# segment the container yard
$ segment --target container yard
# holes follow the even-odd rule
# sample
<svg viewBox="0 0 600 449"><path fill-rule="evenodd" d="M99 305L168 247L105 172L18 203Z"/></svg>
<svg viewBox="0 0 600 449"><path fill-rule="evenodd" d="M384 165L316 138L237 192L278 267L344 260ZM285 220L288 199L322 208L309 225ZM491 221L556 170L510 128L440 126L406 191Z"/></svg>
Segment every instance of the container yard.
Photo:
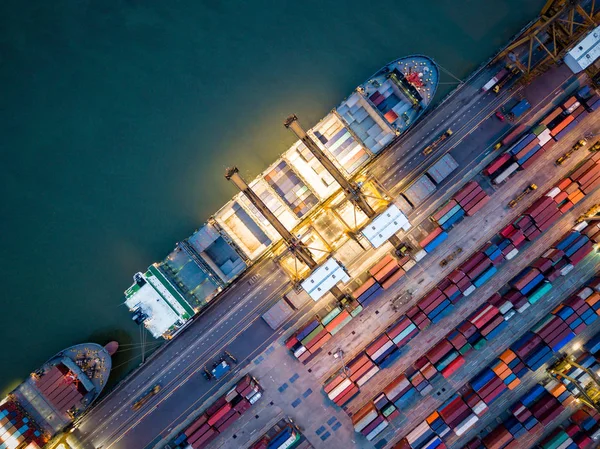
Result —
<svg viewBox="0 0 600 449"><path fill-rule="evenodd" d="M162 433L152 439L143 435L137 423L115 443L144 442L140 447L201 448L421 448L598 447L600 434L593 374L599 369L600 295L598 246L600 242L600 153L598 149L598 90L588 72L544 61L543 52L565 52L591 32L590 23L566 46L531 28L519 42L482 68L435 109L425 112L439 84L439 67L427 57L413 56L391 62L358 87L325 118L305 131L293 115L284 124L299 139L257 178L246 183L237 168L228 169L225 177L241 191L201 228L178 245L166 259L137 275L126 300L136 319L156 336L172 339L151 363L162 363L163 375L191 388L174 388L174 398L159 391L160 408L141 408ZM241 362L211 383L200 372L227 347ZM80 427L98 447L117 439L116 420L100 430L91 429L94 413ZM176 402L180 414L167 416L164 405ZM565 9L554 9L557 20L569 20ZM177 357L166 359L168 347L177 348ZM187 366L177 375L174 362ZM544 67L533 73L531 64Z"/></svg>

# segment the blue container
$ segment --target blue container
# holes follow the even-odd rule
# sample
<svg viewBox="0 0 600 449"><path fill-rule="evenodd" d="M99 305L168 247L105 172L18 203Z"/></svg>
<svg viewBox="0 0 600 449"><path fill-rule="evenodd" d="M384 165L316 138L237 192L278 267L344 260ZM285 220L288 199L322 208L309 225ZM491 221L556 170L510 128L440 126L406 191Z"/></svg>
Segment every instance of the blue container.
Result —
<svg viewBox="0 0 600 449"><path fill-rule="evenodd" d="M544 280L544 275L540 273L533 279L527 284L526 284L521 291L522 295L527 295L532 290L539 284Z"/></svg>
<svg viewBox="0 0 600 449"><path fill-rule="evenodd" d="M565 346L574 338L575 338L575 334L571 332L563 339L552 347L553 352L558 352L559 350Z"/></svg>
<svg viewBox="0 0 600 449"><path fill-rule="evenodd" d="M481 338L483 337L481 335L477 330L474 334L467 339L467 342L471 344L472 345L476 342Z"/></svg>
<svg viewBox="0 0 600 449"><path fill-rule="evenodd" d="M471 385L474 390L478 391L482 388L491 380L496 376L494 372L491 369L487 368L485 370L476 376L471 381Z"/></svg>
<svg viewBox="0 0 600 449"><path fill-rule="evenodd" d="M565 250L565 255L568 257L572 256L575 252L585 245L589 240L589 239L586 235L582 235L571 245Z"/></svg>
<svg viewBox="0 0 600 449"><path fill-rule="evenodd" d="M488 334L485 338L489 341L495 338L501 333L503 332L508 325L507 321L503 321L494 329L490 332ZM516 358L515 361L519 362L518 358Z"/></svg>
<svg viewBox="0 0 600 449"><path fill-rule="evenodd" d="M443 230L448 230L464 218L466 212L462 209L460 209L460 211L456 213L448 220L442 225L441 226Z"/></svg>
<svg viewBox="0 0 600 449"><path fill-rule="evenodd" d="M380 289L376 291L371 295L367 298L363 300L360 302L363 307L367 307L369 305L376 299L377 299L383 290L381 289Z"/></svg>
<svg viewBox="0 0 600 449"><path fill-rule="evenodd" d="M447 221L455 214L459 212L462 208L459 203L453 207L445 214L438 220L438 224L442 225L443 224Z"/></svg>
<svg viewBox="0 0 600 449"><path fill-rule="evenodd" d="M573 321L573 322L569 324L570 329L575 329L584 322L583 321L581 318L578 318Z"/></svg>
<svg viewBox="0 0 600 449"><path fill-rule="evenodd" d="M510 149L510 153L513 155L517 154L520 151L524 148L536 138L535 134L532 133L527 135L522 138Z"/></svg>
<svg viewBox="0 0 600 449"><path fill-rule="evenodd" d="M434 250L444 241L448 238L448 234L445 232L441 232L438 236L434 238L431 242L424 247L424 250L428 253L432 252Z"/></svg>
<svg viewBox="0 0 600 449"><path fill-rule="evenodd" d="M554 314L564 320L568 319L572 314L573 316L574 310L569 306L563 306L559 311Z"/></svg>
<svg viewBox="0 0 600 449"><path fill-rule="evenodd" d="M557 140L561 140L564 136L577 127L578 123L575 120L569 124L560 132L555 136L553 137Z"/></svg>
<svg viewBox="0 0 600 449"><path fill-rule="evenodd" d="M400 358L401 354L401 350L396 350L391 353L388 357L379 364L380 368L384 369L389 367Z"/></svg>
<svg viewBox="0 0 600 449"><path fill-rule="evenodd" d="M483 252L483 253L489 257L491 257L492 254L498 250L498 245L494 244L493 244Z"/></svg>
<svg viewBox="0 0 600 449"><path fill-rule="evenodd" d="M542 148L541 147L540 145L536 145L527 153L521 158L516 161L520 164L520 165L525 162L529 159Z"/></svg>
<svg viewBox="0 0 600 449"><path fill-rule="evenodd" d="M509 111L514 116L514 118L517 118L524 114L527 110L531 108L531 106L527 100L523 99Z"/></svg>
<svg viewBox="0 0 600 449"><path fill-rule="evenodd" d="M576 231L573 231L563 239L557 244L554 246L558 249L564 251L580 236L580 233Z"/></svg>
<svg viewBox="0 0 600 449"><path fill-rule="evenodd" d="M545 363L549 361L554 355L550 349L549 347L546 352L535 362L529 363L528 366L529 366L531 370L535 371L542 367Z"/></svg>
<svg viewBox="0 0 600 449"><path fill-rule="evenodd" d="M296 337L299 341L303 339L307 336L315 329L319 326L319 324L318 320L314 320L314 322L310 323L308 326L298 333Z"/></svg>
<svg viewBox="0 0 600 449"><path fill-rule="evenodd" d="M407 407L417 395L417 392L415 388L411 388L393 403L399 409L403 409Z"/></svg>
<svg viewBox="0 0 600 449"><path fill-rule="evenodd" d="M531 430L538 422L536 418L532 416L525 421L524 426L527 431Z"/></svg>
<svg viewBox="0 0 600 449"><path fill-rule="evenodd" d="M454 303L459 300L462 296L462 293L459 289L458 291L451 295L448 299L453 303Z"/></svg>
<svg viewBox="0 0 600 449"><path fill-rule="evenodd" d="M426 446L423 446L424 449L435 449L442 445L442 440L438 437L440 436L435 436L433 440L429 442Z"/></svg>
<svg viewBox="0 0 600 449"><path fill-rule="evenodd" d="M586 325L590 325L594 323L598 318L598 315L596 314L592 311L591 312L590 310L591 314L585 318L584 317L584 321Z"/></svg>
<svg viewBox="0 0 600 449"><path fill-rule="evenodd" d="M599 333L595 335L589 340L584 345L584 349L590 353L594 355L600 351L600 333Z"/></svg>
<svg viewBox="0 0 600 449"><path fill-rule="evenodd" d="M577 94L581 99L585 99L589 97L591 94L591 90L589 85L586 85L577 92Z"/></svg>
<svg viewBox="0 0 600 449"><path fill-rule="evenodd" d="M473 281L473 285L478 288L481 286L491 278L497 272L497 268L495 266L491 266Z"/></svg>
<svg viewBox="0 0 600 449"><path fill-rule="evenodd" d="M535 386L530 389L527 393L521 397L521 402L528 408L536 402L546 391L544 387L540 384L536 384Z"/></svg>
<svg viewBox="0 0 600 449"><path fill-rule="evenodd" d="M503 380L505 381L503 381L505 385L509 385L512 381L516 380L516 375L513 373L508 376L508 377Z"/></svg>
<svg viewBox="0 0 600 449"><path fill-rule="evenodd" d="M174 444L178 445L182 443L186 440L187 436L183 433L177 437L174 441Z"/></svg>
<svg viewBox="0 0 600 449"><path fill-rule="evenodd" d="M380 284L376 283L370 287L357 298L358 302L362 302L362 300L367 298L381 288Z"/></svg>
<svg viewBox="0 0 600 449"><path fill-rule="evenodd" d="M497 259L502 256L502 250L498 249L497 249L489 256L492 261L494 261Z"/></svg>
<svg viewBox="0 0 600 449"><path fill-rule="evenodd" d="M433 323L437 323L447 316L453 311L454 307L452 304L450 304L442 310L438 315L432 318L430 318L432 322Z"/></svg>
<svg viewBox="0 0 600 449"><path fill-rule="evenodd" d="M511 243L510 239L503 239L498 245L498 249L503 250L509 246L512 242Z"/></svg>

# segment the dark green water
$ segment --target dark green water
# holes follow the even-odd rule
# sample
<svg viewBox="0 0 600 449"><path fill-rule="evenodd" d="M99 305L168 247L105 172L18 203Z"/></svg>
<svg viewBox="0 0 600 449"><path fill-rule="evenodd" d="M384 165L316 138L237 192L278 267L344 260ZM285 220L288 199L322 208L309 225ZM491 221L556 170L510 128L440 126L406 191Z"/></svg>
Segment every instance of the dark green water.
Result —
<svg viewBox="0 0 600 449"><path fill-rule="evenodd" d="M249 176L259 173L293 142L292 135L282 127L282 119L294 111L308 127L322 117L357 85L387 61L412 53L427 53L456 75L465 77L534 16L545 0L490 0L276 1L206 1L72 0L38 1L6 0L0 3L0 205L0 278L2 284L0 318L0 390L13 385L63 347L92 339L102 344L112 338L134 345L140 337L122 303L122 291L130 285L133 273L164 257L177 241L186 237L235 193L221 176L226 165L235 163ZM117 376L139 361L137 349L116 356ZM453 86L441 85L441 94Z"/></svg>

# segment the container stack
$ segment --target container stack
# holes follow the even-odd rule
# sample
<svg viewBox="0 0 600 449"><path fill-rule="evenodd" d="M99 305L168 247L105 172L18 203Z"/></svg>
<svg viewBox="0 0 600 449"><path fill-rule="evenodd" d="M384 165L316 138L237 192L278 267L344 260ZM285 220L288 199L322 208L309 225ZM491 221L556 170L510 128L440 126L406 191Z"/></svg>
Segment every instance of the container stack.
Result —
<svg viewBox="0 0 600 449"><path fill-rule="evenodd" d="M352 297L358 301L363 308L372 303L383 291L380 284L372 277L369 277L362 285L352 292Z"/></svg>
<svg viewBox="0 0 600 449"><path fill-rule="evenodd" d="M405 272L400 266L397 260L389 254L382 258L379 262L370 269L369 273L384 290L389 288L403 276L404 276Z"/></svg>
<svg viewBox="0 0 600 449"><path fill-rule="evenodd" d="M351 417L355 431L360 433L367 438L368 441L371 441L389 425L389 421L379 412L373 404L368 404Z"/></svg>
<svg viewBox="0 0 600 449"><path fill-rule="evenodd" d="M597 92L592 90L589 86L585 86L577 92L577 97L582 105L588 113L597 110L600 106L600 97Z"/></svg>
<svg viewBox="0 0 600 449"><path fill-rule="evenodd" d="M441 321L441 319L449 314L453 309L453 305L449 298L445 295L443 291L438 288L435 288L427 293L417 304L418 308L426 315L428 320L434 323Z"/></svg>
<svg viewBox="0 0 600 449"><path fill-rule="evenodd" d="M398 352L398 348L386 333L383 333L373 341L365 348L365 352L370 359L377 365L382 367L389 366L387 364L384 366L383 363L389 358L396 361L396 352Z"/></svg>
<svg viewBox="0 0 600 449"><path fill-rule="evenodd" d="M319 352L324 344L332 338L332 335L326 326L321 321L319 317L315 317L304 325L293 335L286 341L286 346L294 355L298 360L306 364ZM337 315L328 322L327 326L331 329L336 329L344 321L348 322L351 318L347 311L341 311Z"/></svg>
<svg viewBox="0 0 600 449"><path fill-rule="evenodd" d="M246 375L238 382L234 388L218 399L202 414L180 435L175 439L174 445L184 447L190 447L194 449L199 449L208 447L211 441L230 426L257 401L262 395L262 389L256 380L249 375Z"/></svg>
<svg viewBox="0 0 600 449"><path fill-rule="evenodd" d="M354 376L349 377L341 374L333 377L324 383L324 390L330 399L335 402L337 406L342 406L354 397L359 391L359 387L354 380ZM355 372L351 374L355 374L360 368L355 366L354 368Z"/></svg>
<svg viewBox="0 0 600 449"><path fill-rule="evenodd" d="M433 252L438 246L448 238L448 233L438 226L432 231L423 239L419 243L423 250L429 253ZM433 217L437 216L435 213Z"/></svg>
<svg viewBox="0 0 600 449"><path fill-rule="evenodd" d="M387 417L389 421L399 414L399 410L404 409L411 403L413 399L417 397L417 391L405 374L401 374L383 389L382 393L384 394L389 401L393 403L396 410L396 413Z"/></svg>
<svg viewBox="0 0 600 449"><path fill-rule="evenodd" d="M465 185L462 189L457 192L453 198L462 208L467 216L472 216L484 206L488 202L490 198L487 194L477 182L471 181Z"/></svg>
<svg viewBox="0 0 600 449"><path fill-rule="evenodd" d="M399 349L402 349L407 344L419 333L419 329L415 323L407 316L402 316L385 331L388 336Z"/></svg>

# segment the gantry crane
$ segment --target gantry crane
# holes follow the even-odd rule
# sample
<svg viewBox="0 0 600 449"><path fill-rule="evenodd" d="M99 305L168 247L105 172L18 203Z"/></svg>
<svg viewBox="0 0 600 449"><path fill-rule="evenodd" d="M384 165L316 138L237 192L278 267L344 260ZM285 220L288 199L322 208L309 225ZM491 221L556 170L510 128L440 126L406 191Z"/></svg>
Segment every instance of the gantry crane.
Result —
<svg viewBox="0 0 600 449"><path fill-rule="evenodd" d="M496 59L500 60L506 58L523 72L526 80L529 79L539 71L543 71L548 63L558 61L576 40L591 28L597 26L595 6L595 0L588 2L584 0L548 0L542 9L538 20L532 25L516 40L498 55ZM535 45L546 53L545 58L538 63L536 68L532 67L532 58ZM527 64L520 63L516 50L522 47L526 47ZM582 18L582 23L577 19L576 14Z"/></svg>
<svg viewBox="0 0 600 449"><path fill-rule="evenodd" d="M584 221L596 221L600 220L600 216L597 215L600 213L600 204L595 204L597 205L594 205L587 211L579 217L576 221L576 223L580 223Z"/></svg>
<svg viewBox="0 0 600 449"><path fill-rule="evenodd" d="M317 144L312 137L307 134L300 124L296 115L290 115L284 123L284 126L292 131L324 167L333 177L345 192L347 198L371 220L377 216L377 214L367 201L367 197L362 190L360 185L353 181L347 179L339 169ZM393 235L389 240L399 254L403 254L409 248L397 236Z"/></svg>
<svg viewBox="0 0 600 449"><path fill-rule="evenodd" d="M260 197L253 191L241 176L237 167L231 167L226 169L225 178L233 183L263 215L281 236L286 243L292 254L312 270L318 265L307 247L302 244L302 242L290 232L264 203Z"/></svg>
<svg viewBox="0 0 600 449"><path fill-rule="evenodd" d="M595 409L600 412L600 379L597 374L576 362L574 355L567 355L553 366L548 368L547 372L554 377L567 380L573 384L583 397L582 402ZM573 378L566 373L574 367L580 369L590 376L590 381L587 385L583 385L578 380Z"/></svg>

